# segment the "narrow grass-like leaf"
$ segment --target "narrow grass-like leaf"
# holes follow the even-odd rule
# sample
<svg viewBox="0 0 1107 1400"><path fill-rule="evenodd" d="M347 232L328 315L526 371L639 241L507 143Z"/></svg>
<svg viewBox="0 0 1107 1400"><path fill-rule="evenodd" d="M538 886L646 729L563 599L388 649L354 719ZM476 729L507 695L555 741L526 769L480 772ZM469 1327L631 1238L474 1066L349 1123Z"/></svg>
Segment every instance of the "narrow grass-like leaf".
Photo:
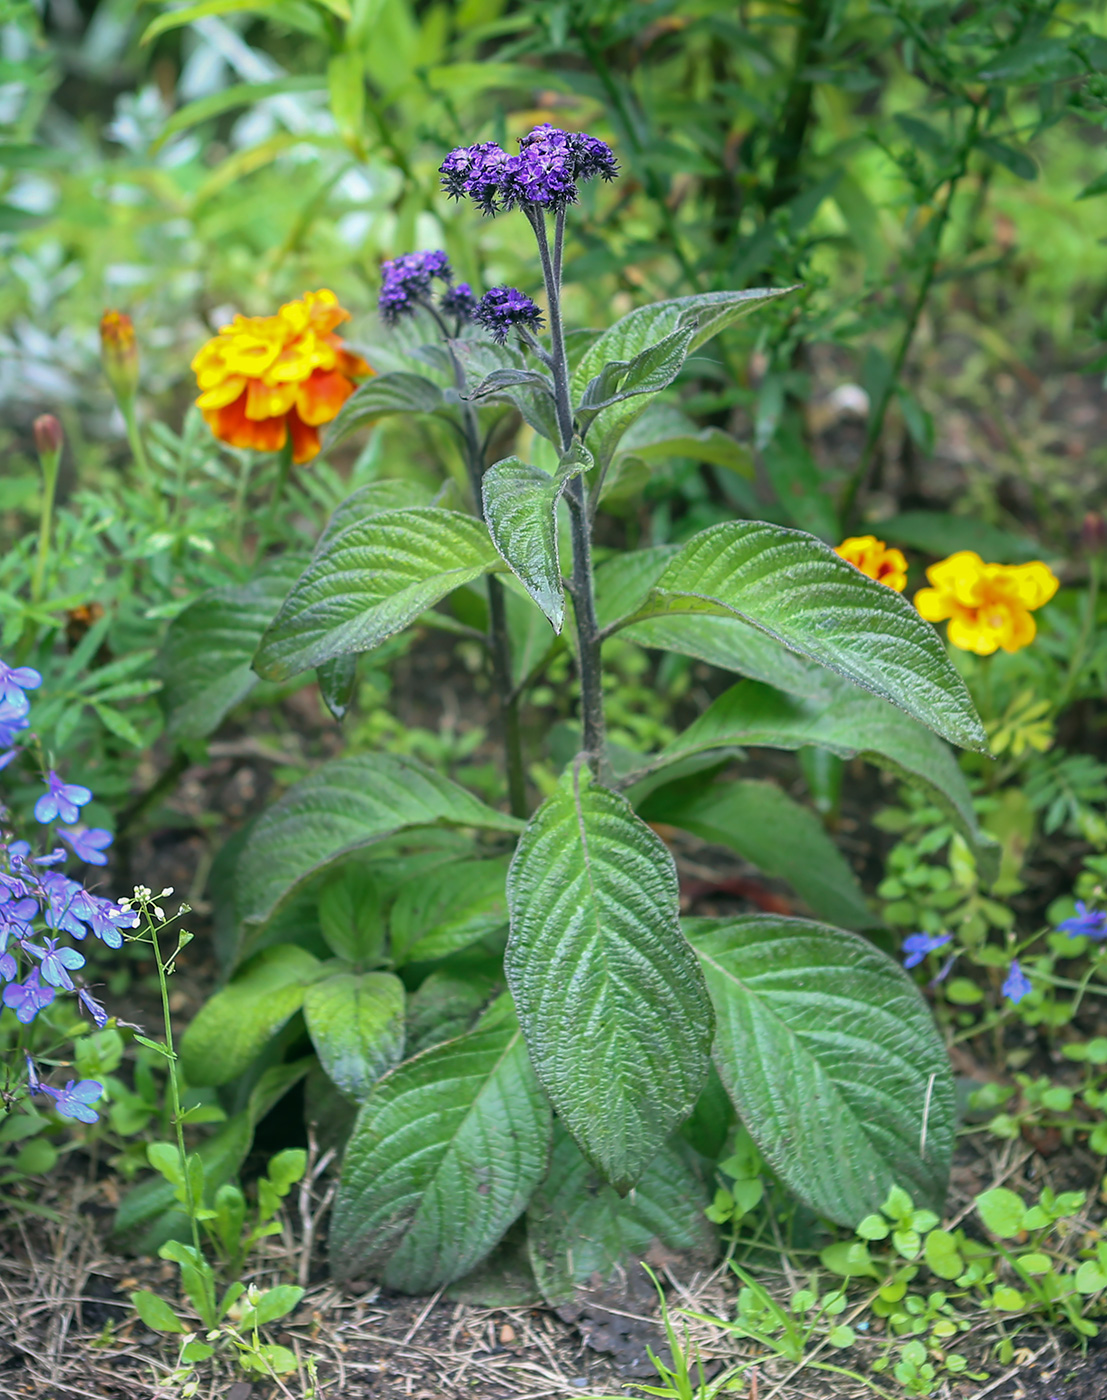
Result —
<svg viewBox="0 0 1107 1400"><path fill-rule="evenodd" d="M534 1066L561 1119L594 1165L622 1193L633 1187L672 1129L691 1111L706 1076L711 1034L710 1004L696 962L678 927L676 870L668 850L622 798L595 783L584 765L576 764L533 817L518 846L507 880L511 933L506 954L506 970Z"/></svg>
<svg viewBox="0 0 1107 1400"><path fill-rule="evenodd" d="M704 1183L690 1168L674 1145L665 1145L646 1168L631 1197L622 1198L599 1177L560 1123L556 1125L549 1173L531 1202L526 1223L531 1266L546 1303L555 1307L573 1300L577 1287L607 1282L618 1269L630 1267L659 1243L667 1249L689 1251L710 1259L715 1243L714 1231L703 1213L710 1198Z"/></svg>
<svg viewBox="0 0 1107 1400"><path fill-rule="evenodd" d="M513 456L496 463L486 473L483 480L484 514L492 540L498 551L559 634L564 618L564 596L558 547L557 506L570 480L590 468L593 460L587 450L578 445L566 453L554 476Z"/></svg>
<svg viewBox="0 0 1107 1400"><path fill-rule="evenodd" d="M508 997L503 996L473 1031L437 1046L398 1067L378 1083L363 1106L347 1148L330 1231L332 1270L340 1280L367 1273L404 1292L427 1293L464 1275L486 1256L525 1208L547 1167L551 1129L550 1109L535 1077Z"/></svg>
<svg viewBox="0 0 1107 1400"><path fill-rule="evenodd" d="M306 878L333 864L350 852L410 828L441 826L515 832L522 823L485 805L465 789L409 758L380 754L368 754L330 761L287 791L256 823L237 866L237 900L240 917L248 923L264 923Z"/></svg>
<svg viewBox="0 0 1107 1400"><path fill-rule="evenodd" d="M905 1188L916 1204L939 1209L946 1190L954 1136L954 1095L948 1057L926 1003L904 970L860 936L809 921L760 915L726 920L689 919L684 927L701 960L716 1011L715 1064L741 1118L767 1160L790 1188L817 1212L848 1227L879 1208L893 1184Z"/></svg>
<svg viewBox="0 0 1107 1400"><path fill-rule="evenodd" d="M987 739L962 679L949 660L938 634L902 596L846 563L827 545L803 532L759 522L730 522L710 527L693 537L668 564L642 608L624 622L640 622L656 616L729 614L764 631L790 650L815 661L903 709L953 743L987 753Z"/></svg>
<svg viewBox="0 0 1107 1400"><path fill-rule="evenodd" d="M690 787L682 782L653 793L639 810L644 819L675 825L712 843L732 848L769 876L784 878L817 916L857 929L874 928L881 922L870 909L850 867L817 818L772 782L742 780Z"/></svg>
<svg viewBox="0 0 1107 1400"><path fill-rule="evenodd" d="M483 523L463 514L431 506L381 512L345 528L315 555L263 637L253 665L261 676L281 680L344 654L371 650L457 587L501 566Z"/></svg>
<svg viewBox="0 0 1107 1400"><path fill-rule="evenodd" d="M634 801L633 784L695 754L733 747L766 747L793 750L812 744L845 758L858 756L922 788L933 802L945 811L968 841L987 876L997 857L996 843L979 827L966 781L950 749L930 731L885 702L822 673L836 694L811 702L752 681L741 682L718 697L698 720L624 782Z"/></svg>
<svg viewBox="0 0 1107 1400"><path fill-rule="evenodd" d="M322 1066L334 1085L360 1101L366 1097L377 1080L402 1059L405 1023L405 990L398 977L386 972L341 972L315 982L307 990L303 1005L305 1021Z"/></svg>

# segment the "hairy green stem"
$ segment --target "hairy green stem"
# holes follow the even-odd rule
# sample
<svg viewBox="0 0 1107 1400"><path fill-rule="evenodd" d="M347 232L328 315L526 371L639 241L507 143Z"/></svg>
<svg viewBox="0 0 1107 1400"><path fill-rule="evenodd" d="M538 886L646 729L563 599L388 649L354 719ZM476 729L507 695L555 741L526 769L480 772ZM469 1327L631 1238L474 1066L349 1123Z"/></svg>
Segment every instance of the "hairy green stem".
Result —
<svg viewBox="0 0 1107 1400"><path fill-rule="evenodd" d="M31 589L31 601L36 604L41 600L44 588L46 567L49 558L54 504L61 452L42 452L40 461L43 477L43 488L37 554Z"/></svg>
<svg viewBox="0 0 1107 1400"><path fill-rule="evenodd" d="M152 486L151 472L135 410L134 396L119 401L125 424L126 432L134 463L143 486L149 490Z"/></svg>

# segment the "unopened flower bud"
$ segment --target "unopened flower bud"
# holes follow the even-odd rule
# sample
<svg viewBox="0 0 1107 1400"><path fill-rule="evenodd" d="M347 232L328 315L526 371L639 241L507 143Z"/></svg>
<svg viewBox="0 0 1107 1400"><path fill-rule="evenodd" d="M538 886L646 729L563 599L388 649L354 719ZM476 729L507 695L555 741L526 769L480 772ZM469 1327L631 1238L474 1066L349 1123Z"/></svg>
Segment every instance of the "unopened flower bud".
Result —
<svg viewBox="0 0 1107 1400"><path fill-rule="evenodd" d="M1107 545L1107 521L1102 514L1096 511L1089 511L1085 515L1081 530L1081 545L1084 552L1088 554L1097 554L1103 552Z"/></svg>
<svg viewBox="0 0 1107 1400"><path fill-rule="evenodd" d="M61 451L64 439L63 429L59 420L53 414L44 414L35 419L33 426L33 430L36 449L40 457L51 456L56 457Z"/></svg>
<svg viewBox="0 0 1107 1400"><path fill-rule="evenodd" d="M114 394L121 406L132 401L137 390L139 373L139 360L135 332L131 318L126 313L110 310L104 313L100 321L101 355L102 364Z"/></svg>

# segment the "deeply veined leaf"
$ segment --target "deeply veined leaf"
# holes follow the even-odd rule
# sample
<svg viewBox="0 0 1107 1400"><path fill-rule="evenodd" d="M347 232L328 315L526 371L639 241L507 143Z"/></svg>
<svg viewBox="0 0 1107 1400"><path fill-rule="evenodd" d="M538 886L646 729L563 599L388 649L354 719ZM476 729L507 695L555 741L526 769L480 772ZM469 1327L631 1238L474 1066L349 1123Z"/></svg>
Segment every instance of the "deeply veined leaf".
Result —
<svg viewBox="0 0 1107 1400"><path fill-rule="evenodd" d="M802 699L753 681L740 682L716 699L699 719L638 771L629 775L625 785L630 789L637 780L697 753L737 746L795 749L812 744L845 758L858 756L922 788L956 824L985 868L995 864L997 845L978 825L967 783L951 751L934 734L892 706L822 672L823 693L817 701Z"/></svg>
<svg viewBox="0 0 1107 1400"><path fill-rule="evenodd" d="M754 470L751 451L731 435L716 427L703 428L673 405L657 401L650 405L638 420L624 433L619 451L649 463L674 457L685 457L723 467L745 477L752 477Z"/></svg>
<svg viewBox="0 0 1107 1400"><path fill-rule="evenodd" d="M171 738L182 740L203 738L215 730L229 711L249 694L259 679L250 665L258 644L305 561L297 555L287 555L277 561L262 574L246 585L221 587L201 596L171 622L157 664L164 681L162 696L167 715L167 729Z"/></svg>
<svg viewBox="0 0 1107 1400"><path fill-rule="evenodd" d="M372 966L381 960L385 935L384 898L380 883L372 869L350 863L328 879L319 896L318 909L320 927L324 938L335 956L353 964Z"/></svg>
<svg viewBox="0 0 1107 1400"><path fill-rule="evenodd" d="M205 1002L180 1041L181 1068L191 1084L227 1084L249 1066L270 1039L302 1005L307 986L322 965L312 954L294 944L282 944L264 949L242 967L233 980Z"/></svg>
<svg viewBox="0 0 1107 1400"><path fill-rule="evenodd" d="M330 761L287 791L256 823L237 866L237 898L240 917L248 923L263 923L306 878L340 860L344 855L407 829L432 826L465 827L504 832L518 831L522 823L485 805L461 787L409 758L380 754L368 754Z"/></svg>
<svg viewBox="0 0 1107 1400"><path fill-rule="evenodd" d="M360 1101L365 1098L377 1080L402 1059L405 1027L405 990L398 977L386 972L351 973L341 972L316 982L307 989L303 1006L308 1031L325 1072L336 1086Z"/></svg>
<svg viewBox="0 0 1107 1400"><path fill-rule="evenodd" d="M694 321L686 321L670 333L647 345L632 358L607 362L585 388L577 408L577 420L586 426L604 409L629 398L658 392L672 382L682 367L696 328Z"/></svg>
<svg viewBox="0 0 1107 1400"><path fill-rule="evenodd" d="M503 996L473 1031L433 1048L398 1067L378 1083L363 1106L347 1148L331 1228L331 1269L340 1280L364 1273L380 1277L388 1286L412 1293L429 1292L466 1274L489 1252L524 1209L547 1168L551 1129L550 1109L535 1077L508 997Z"/></svg>
<svg viewBox="0 0 1107 1400"><path fill-rule="evenodd" d="M726 920L689 919L685 929L701 960L716 1012L715 1064L739 1114L763 1155L788 1186L817 1212L848 1227L879 1208L893 1184L904 1187L916 1203L938 1209L946 1191L954 1134L954 1096L948 1057L925 1001L903 969L860 936L804 920L759 915Z"/></svg>
<svg viewBox="0 0 1107 1400"><path fill-rule="evenodd" d="M501 566L483 523L463 514L434 507L418 507L381 512L345 528L315 555L263 637L253 664L261 676L281 680L346 653L369 651L405 626L455 588Z"/></svg>
<svg viewBox="0 0 1107 1400"><path fill-rule="evenodd" d="M766 874L786 880L817 916L857 929L877 927L881 921L871 912L852 870L816 816L771 782L739 780L688 789L683 783L653 793L639 810L646 821L660 821L678 826L714 844L730 847Z"/></svg>
<svg viewBox="0 0 1107 1400"><path fill-rule="evenodd" d="M403 480L386 479L371 482L353 491L340 502L331 515L315 546L313 558L325 551L334 539L350 526L386 511L430 505L433 493L419 483Z"/></svg>
<svg viewBox="0 0 1107 1400"><path fill-rule="evenodd" d="M390 921L392 958L399 964L443 958L507 926L507 909L505 885L508 863L506 857L488 860L451 862L402 886L393 906Z"/></svg>
<svg viewBox="0 0 1107 1400"><path fill-rule="evenodd" d="M494 464L485 474L482 489L485 521L497 550L559 633L564 619L564 596L558 547L557 508L562 495L571 480L592 466L592 456L578 444L565 454L554 476L513 456Z"/></svg>
<svg viewBox="0 0 1107 1400"><path fill-rule="evenodd" d="M672 1145L665 1145L646 1168L631 1196L622 1199L594 1170L560 1123L556 1123L549 1173L532 1200L527 1219L528 1248L535 1277L547 1303L555 1307L572 1300L577 1289L594 1281L607 1282L618 1269L626 1268L660 1242L667 1249L690 1251L710 1258L715 1243L714 1232L703 1213L709 1197L704 1184Z"/></svg>
<svg viewBox="0 0 1107 1400"><path fill-rule="evenodd" d="M676 870L668 850L621 797L595 783L586 767L578 763L531 819L513 858L507 888L511 928L505 967L534 1067L558 1114L589 1159L621 1193L633 1187L672 1129L691 1111L706 1076L711 1037L711 1009L695 958L679 931Z"/></svg>
<svg viewBox="0 0 1107 1400"><path fill-rule="evenodd" d="M792 651L813 660L901 708L955 744L987 753L987 739L963 681L948 659L938 634L901 595L846 563L829 546L803 532L760 522L721 523L699 533L669 562L640 610L623 621L639 622L655 616L729 614L764 631Z"/></svg>
<svg viewBox="0 0 1107 1400"><path fill-rule="evenodd" d="M433 413L442 409L445 403L443 392L434 382L421 376L403 370L374 376L363 383L347 400L329 427L324 444L325 450L334 447L357 429L390 414L405 412L414 413Z"/></svg>
<svg viewBox="0 0 1107 1400"><path fill-rule="evenodd" d="M634 309L595 340L579 361L572 378L572 389L578 397L609 361L630 360L647 347L683 326L696 325L685 353L690 353L734 321L767 302L795 290L790 288L711 292L662 301Z"/></svg>

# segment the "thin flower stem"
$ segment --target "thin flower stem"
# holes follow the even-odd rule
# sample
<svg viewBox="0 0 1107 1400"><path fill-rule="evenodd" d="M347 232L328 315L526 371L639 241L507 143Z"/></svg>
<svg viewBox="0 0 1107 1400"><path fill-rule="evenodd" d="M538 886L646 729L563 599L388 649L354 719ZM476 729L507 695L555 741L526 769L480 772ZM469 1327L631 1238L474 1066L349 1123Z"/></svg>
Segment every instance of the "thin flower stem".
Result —
<svg viewBox="0 0 1107 1400"><path fill-rule="evenodd" d="M49 558L55 494L59 467L60 452L42 454L43 490L37 555L31 590L31 599L34 604L41 600L44 588L46 567Z"/></svg>
<svg viewBox="0 0 1107 1400"><path fill-rule="evenodd" d="M578 639L583 747L593 771L599 777L604 764L605 736L602 682L602 641L596 616L591 548L591 526L582 479L579 475L570 482L565 492L570 511L573 565L569 587L573 601ZM565 210L559 210L555 217L555 236L552 256L542 209L526 210L536 236L548 299L555 399L562 451L569 451L574 437L568 367L560 300L560 270L564 244Z"/></svg>
<svg viewBox="0 0 1107 1400"><path fill-rule="evenodd" d="M124 420L127 436L133 459L139 477L145 489L151 489L153 485L150 468L135 410L134 398L119 401Z"/></svg>
<svg viewBox="0 0 1107 1400"><path fill-rule="evenodd" d="M284 445L279 451L277 472L267 514L260 533L256 550L256 558L260 558L268 545L276 539L279 510L287 485L291 471L293 456L293 447L290 432Z"/></svg>

